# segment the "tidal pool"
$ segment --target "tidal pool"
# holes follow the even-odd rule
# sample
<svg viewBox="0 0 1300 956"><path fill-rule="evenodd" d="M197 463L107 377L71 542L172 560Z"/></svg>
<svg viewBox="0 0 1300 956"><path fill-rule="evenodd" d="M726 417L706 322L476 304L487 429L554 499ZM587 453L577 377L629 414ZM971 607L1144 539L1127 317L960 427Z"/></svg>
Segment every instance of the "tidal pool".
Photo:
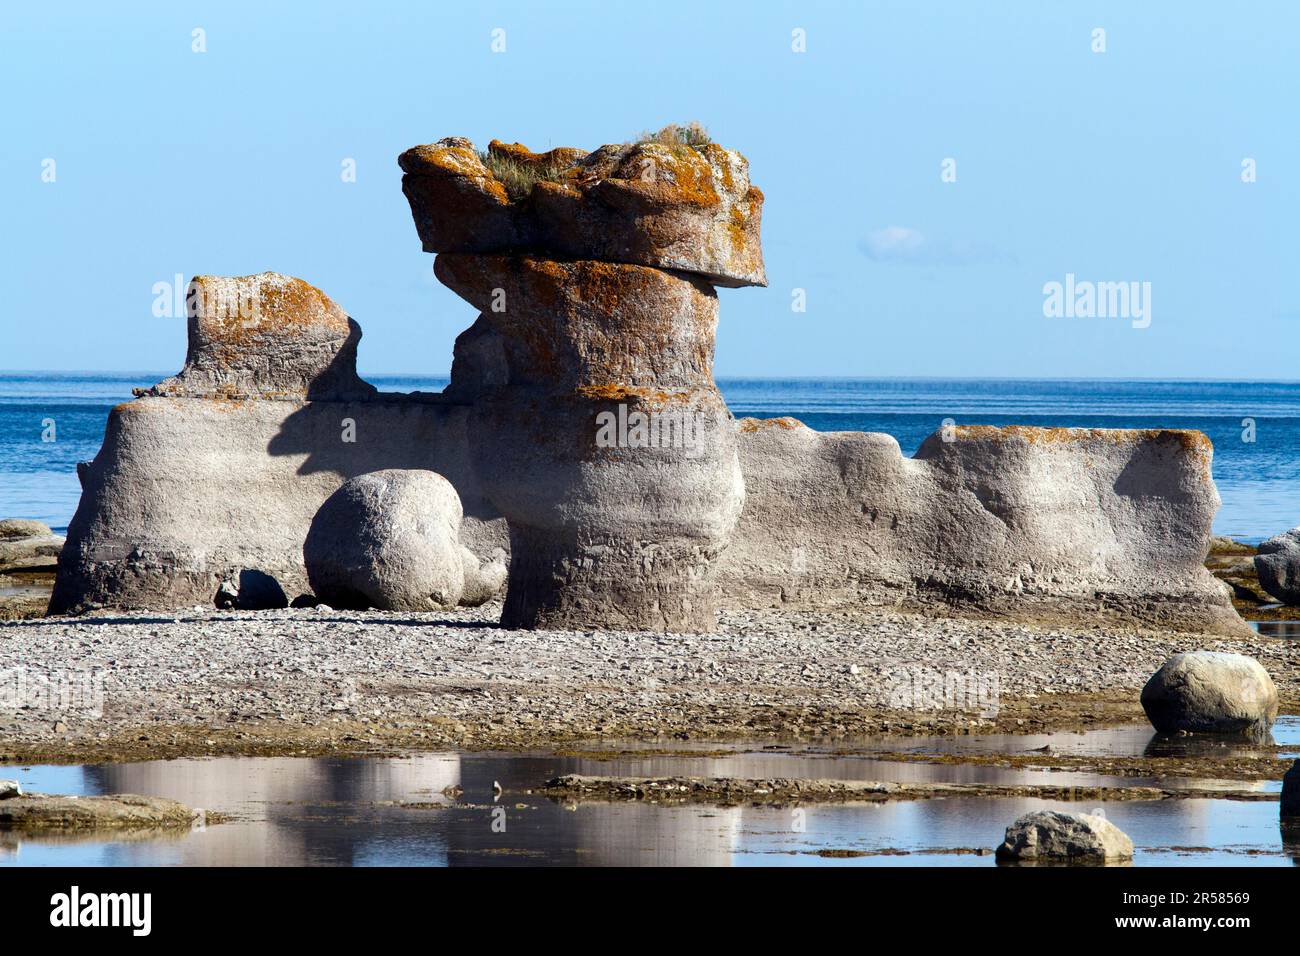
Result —
<svg viewBox="0 0 1300 956"><path fill-rule="evenodd" d="M647 803L559 802L527 791L564 772L616 776L794 777L935 782L1138 786L1156 783L1143 778L949 763L922 763L872 758L872 752L909 750L952 754L1025 753L1049 745L1056 753L1138 756L1161 744L1146 727L1133 726L1071 734L993 735L948 738L880 737L853 742L851 756L842 741L832 745L602 742L569 755L443 752L372 758L203 758L121 764L0 768L31 791L77 794L128 792L169 797L232 817L228 822L177 834L28 834L0 831L0 865L128 866L133 865L905 865L996 866L993 856L973 852L997 846L1007 825L1022 813L1041 808L1091 812L1098 808L1131 836L1138 850L1133 865L1288 865L1300 860L1300 843L1283 842L1276 801L1177 799L1092 803L970 796L865 804L812 804L798 809L770 807L660 806ZM1275 732L1282 746L1300 745L1300 720L1284 717ZM1225 787L1276 791L1277 781L1220 783ZM1164 777L1162 787L1214 785L1211 781Z"/></svg>
<svg viewBox="0 0 1300 956"><path fill-rule="evenodd" d="M1300 621L1290 620L1280 620L1276 621L1256 621L1248 622L1255 631L1262 635L1288 639L1295 639L1300 638Z"/></svg>

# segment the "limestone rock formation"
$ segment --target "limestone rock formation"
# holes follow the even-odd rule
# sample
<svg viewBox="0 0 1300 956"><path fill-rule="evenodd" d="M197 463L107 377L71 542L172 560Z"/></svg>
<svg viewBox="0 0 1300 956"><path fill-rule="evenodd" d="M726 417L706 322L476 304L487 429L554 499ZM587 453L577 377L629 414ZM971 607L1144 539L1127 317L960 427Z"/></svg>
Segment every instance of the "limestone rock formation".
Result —
<svg viewBox="0 0 1300 956"><path fill-rule="evenodd" d="M590 261L557 261L524 256L443 255L437 257L436 276L482 312L501 339L509 382L485 392L475 406L469 450L485 494L507 518L511 539L511 565L502 623L509 627L608 627L698 631L713 629L718 598L711 571L741 510L744 495L731 417L712 380L711 367L717 316L717 296L703 280L641 266ZM506 303L503 311L493 311L494 299Z"/></svg>
<svg viewBox="0 0 1300 956"><path fill-rule="evenodd" d="M466 514L458 535L478 567L459 553L464 601L488 600L501 589L501 554L511 562L503 621L510 625L707 629L715 607L791 606L866 610L881 605L1052 622L1102 618L1125 624L1232 635L1247 631L1221 586L1202 566L1218 498L1210 474L1210 443L1194 432L952 428L935 435L909 460L889 435L814 432L791 419L733 422L712 381L718 286L765 284L759 234L762 198L741 155L718 146L641 143L539 153L495 141L482 157L467 140L449 139L403 153L404 186L424 249L438 252L437 275L482 313L456 342L451 385L440 395L379 394L354 372L359 327L317 288L278 274L194 280L186 368L112 412L99 455L78 470L84 490L60 563L52 612L111 607L168 609L219 600L240 607L244 575L263 574L294 601L309 588L302 547L320 506L351 477L389 469L436 471L454 486Z"/></svg>
<svg viewBox="0 0 1300 956"><path fill-rule="evenodd" d="M748 163L742 155L715 144L693 146L650 143L607 145L589 154L567 147L537 155L519 144L490 143L485 162L468 139L453 137L407 150L398 160L404 172L403 184L425 252L483 253L542 252L562 258L636 264L699 274L717 286L767 285L759 238L763 194L749 182ZM503 182L492 166L515 175ZM517 180L523 182L515 196L510 192Z"/></svg>
<svg viewBox="0 0 1300 956"><path fill-rule="evenodd" d="M1066 813L1051 811L1036 811L1020 817L1007 829L1003 843L996 850L997 859L1002 861L1037 862L1115 863L1131 859L1134 851L1133 843L1127 835L1103 816L1080 813Z"/></svg>
<svg viewBox="0 0 1300 956"><path fill-rule="evenodd" d="M1168 660L1148 681L1141 692L1141 703L1154 728L1161 733L1182 732L1236 734L1258 737L1267 734L1277 716L1279 695L1269 674L1255 659L1242 655L1202 650L1178 654Z"/></svg>
<svg viewBox="0 0 1300 956"><path fill-rule="evenodd" d="M269 272L243 277L196 276L190 283L187 297L189 349L183 371L153 387L152 394L176 397L227 398L268 398L358 400L372 396L376 390L355 373L356 350L361 336L360 327L323 293L303 280Z"/></svg>
<svg viewBox="0 0 1300 956"><path fill-rule="evenodd" d="M1260 543L1254 562L1260 585L1268 593L1287 605L1300 605L1300 528L1295 528Z"/></svg>
<svg viewBox="0 0 1300 956"><path fill-rule="evenodd" d="M0 573L51 569L56 566L65 543L63 536L55 535L47 525L37 521L22 519L0 519Z"/></svg>
<svg viewBox="0 0 1300 956"><path fill-rule="evenodd" d="M459 538L463 507L453 486L438 473L416 470L386 470L350 478L326 500L312 522L303 547L305 569L316 597L335 608L427 611L457 607L464 587L464 563Z"/></svg>
<svg viewBox="0 0 1300 956"><path fill-rule="evenodd" d="M190 344L185 371L110 412L103 445L93 461L78 467L83 496L70 526L49 611L61 613L99 608L167 609L212 603L225 581L237 597L240 577L251 570L269 576L291 600L310 590L303 562L303 542L321 504L349 477L390 468L436 470L455 485L466 513L460 541L483 558L507 545L504 519L483 500L467 457L468 404L438 395L380 394L357 377L353 363L359 329L319 293L263 298L259 333L215 363L209 337L197 319L190 323ZM292 375L268 368L268 354L292 362L314 315L339 349L331 357L308 350ZM285 336L270 348L266 343L278 330ZM277 304L296 311L286 316L270 306ZM311 286L291 279L299 292ZM225 398L228 391L251 397Z"/></svg>
<svg viewBox="0 0 1300 956"><path fill-rule="evenodd" d="M507 627L597 627L712 630L718 594L712 573L744 501L731 418L711 377L718 302L712 286L765 284L759 237L762 194L750 184L745 158L714 144L694 146L651 142L535 154L520 145L493 142L481 157L467 139L449 138L402 154L403 184L425 250L437 252L436 276L483 313L457 343L455 371L475 402L468 450L484 494L508 520L511 562L502 622Z"/></svg>
<svg viewBox="0 0 1300 956"><path fill-rule="evenodd" d="M973 427L954 426L931 435L912 459L904 458L892 436L857 432L815 432L793 419L741 419L739 453L746 484L747 504L719 571L720 586L734 605L807 607L887 605L928 609L951 608L1053 622L1101 617L1181 630L1234 634L1248 633L1219 582L1202 565L1218 498L1210 473L1210 442L1197 432Z"/></svg>

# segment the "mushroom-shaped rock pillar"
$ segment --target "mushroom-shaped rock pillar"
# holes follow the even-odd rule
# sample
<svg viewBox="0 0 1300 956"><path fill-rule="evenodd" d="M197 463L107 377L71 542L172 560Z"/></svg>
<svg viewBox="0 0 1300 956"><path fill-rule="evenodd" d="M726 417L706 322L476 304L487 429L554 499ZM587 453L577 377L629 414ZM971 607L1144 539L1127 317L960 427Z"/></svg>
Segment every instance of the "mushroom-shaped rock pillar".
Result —
<svg viewBox="0 0 1300 956"><path fill-rule="evenodd" d="M745 158L720 146L609 145L589 154L563 148L543 155L493 142L486 163L466 140L451 139L403 153L404 185L425 250L437 252L436 277L480 311L474 339L497 338L505 368L478 381L469 452L486 495L508 520L512 558L502 622L507 627L644 629L694 632L714 629L717 603L714 568L738 520L745 496L733 421L711 376L719 302L713 286L765 285L758 231L762 194L749 184ZM533 179L525 188L495 178L503 163Z"/></svg>

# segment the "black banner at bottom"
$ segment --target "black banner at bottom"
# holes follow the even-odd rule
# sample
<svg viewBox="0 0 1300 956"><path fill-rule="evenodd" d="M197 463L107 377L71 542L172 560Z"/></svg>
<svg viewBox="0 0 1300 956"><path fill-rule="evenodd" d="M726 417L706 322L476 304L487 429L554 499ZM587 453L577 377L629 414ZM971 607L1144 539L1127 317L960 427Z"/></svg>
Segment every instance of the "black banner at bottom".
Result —
<svg viewBox="0 0 1300 956"><path fill-rule="evenodd" d="M1083 934L1199 933L1228 943L1236 933L1288 927L1297 883L1294 869L1145 869L1069 867L976 869L537 869L13 869L0 873L0 909L6 941L77 933L80 938L219 942L249 939L381 943L386 930L404 931L451 918L459 933L497 945L514 937L535 945L607 930L624 933L623 942L635 944L676 931L698 938L699 930L714 924L733 943L749 937L759 942L778 924L806 935L906 929L926 944L1012 926L1017 934L1041 928ZM620 937L601 935L607 945Z"/></svg>

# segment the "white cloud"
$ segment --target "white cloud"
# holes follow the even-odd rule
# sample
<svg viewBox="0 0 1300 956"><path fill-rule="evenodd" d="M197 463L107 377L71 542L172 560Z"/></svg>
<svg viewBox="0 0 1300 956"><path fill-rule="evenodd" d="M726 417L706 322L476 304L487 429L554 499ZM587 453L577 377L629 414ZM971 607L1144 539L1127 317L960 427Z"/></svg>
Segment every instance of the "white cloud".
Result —
<svg viewBox="0 0 1300 956"><path fill-rule="evenodd" d="M912 228L892 225L872 232L863 243L863 250L870 258L880 261L885 261L915 258L924 249L926 240L920 231Z"/></svg>
<svg viewBox="0 0 1300 956"><path fill-rule="evenodd" d="M902 226L893 225L873 231L859 244L859 249L871 260L884 263L905 263L929 265L959 265L1000 261L1004 258L990 245L984 242L963 240L957 241L940 240L931 241L918 229Z"/></svg>

